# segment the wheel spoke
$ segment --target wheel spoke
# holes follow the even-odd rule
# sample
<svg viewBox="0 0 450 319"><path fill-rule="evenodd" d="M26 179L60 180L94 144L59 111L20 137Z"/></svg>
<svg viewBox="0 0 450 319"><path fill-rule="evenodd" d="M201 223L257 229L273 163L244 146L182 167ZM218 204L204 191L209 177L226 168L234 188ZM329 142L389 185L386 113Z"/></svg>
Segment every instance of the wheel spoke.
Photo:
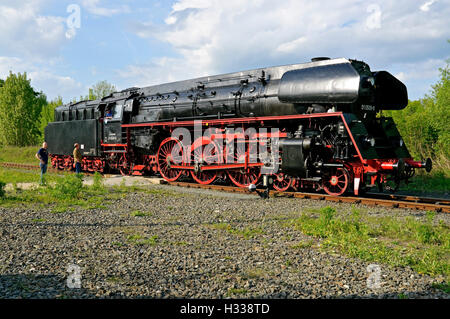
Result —
<svg viewBox="0 0 450 319"><path fill-rule="evenodd" d="M344 194L348 187L349 181L349 176L347 170L344 168L337 168L330 172L330 176L324 176L323 187L326 193L330 195L337 196Z"/></svg>

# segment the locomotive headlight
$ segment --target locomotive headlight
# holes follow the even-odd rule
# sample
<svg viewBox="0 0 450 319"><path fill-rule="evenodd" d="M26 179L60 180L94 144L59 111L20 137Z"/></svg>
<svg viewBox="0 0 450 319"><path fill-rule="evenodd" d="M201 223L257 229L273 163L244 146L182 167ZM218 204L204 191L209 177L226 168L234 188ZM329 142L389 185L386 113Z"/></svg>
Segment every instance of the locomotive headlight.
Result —
<svg viewBox="0 0 450 319"><path fill-rule="evenodd" d="M362 82L362 86L363 88L367 88L374 87L375 83L375 78L371 76L369 77L367 77L363 78Z"/></svg>

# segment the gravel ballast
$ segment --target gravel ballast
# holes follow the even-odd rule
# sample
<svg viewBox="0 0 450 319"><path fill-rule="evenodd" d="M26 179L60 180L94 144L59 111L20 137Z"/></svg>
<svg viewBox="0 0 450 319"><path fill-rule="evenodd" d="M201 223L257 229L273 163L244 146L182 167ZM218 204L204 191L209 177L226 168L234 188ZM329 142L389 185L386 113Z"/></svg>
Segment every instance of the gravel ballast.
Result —
<svg viewBox="0 0 450 319"><path fill-rule="evenodd" d="M111 200L103 204L108 208L78 209L55 214L51 208L0 207L0 298L252 298L449 298L449 294L431 286L443 282L444 278L418 274L411 269L380 264L380 288L369 288L367 279L370 275L367 269L371 263L318 249L318 245L299 247L299 243L311 243L311 238L292 228L282 224L284 220L299 217L303 210L314 209L329 205L340 211L350 211L353 206L346 204L332 204L323 201L280 198L260 199L257 195L235 194L162 185L148 185L149 192L129 192L121 199ZM373 215L413 216L420 219L425 217L425 212L408 210L361 207ZM79 269L81 287L76 289L77 281L70 281ZM449 224L449 217L443 213L435 217ZM225 230L228 225L243 232L235 233Z"/></svg>

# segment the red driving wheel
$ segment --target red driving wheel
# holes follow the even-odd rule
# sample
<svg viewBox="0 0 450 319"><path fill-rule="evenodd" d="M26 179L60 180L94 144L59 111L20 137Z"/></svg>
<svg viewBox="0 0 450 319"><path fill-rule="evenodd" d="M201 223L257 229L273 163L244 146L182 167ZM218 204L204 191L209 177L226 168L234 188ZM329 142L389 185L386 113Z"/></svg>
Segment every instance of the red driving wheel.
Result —
<svg viewBox="0 0 450 319"><path fill-rule="evenodd" d="M157 158L158 169L162 177L166 180L170 182L176 181L182 174L182 170L176 169L171 168L172 165L181 165L183 157L183 150L180 140L170 137L162 141L158 151Z"/></svg>
<svg viewBox="0 0 450 319"><path fill-rule="evenodd" d="M232 183L239 187L247 187L251 184L256 184L261 176L261 170L259 166L255 167L248 167L247 169L243 168L232 170L228 170L227 174L230 179ZM234 151L233 158L233 163L244 163L246 155L246 145L249 145L249 154L255 155L257 150L257 144L253 143L237 143Z"/></svg>
<svg viewBox="0 0 450 319"><path fill-rule="evenodd" d="M287 191L290 187L292 183L292 178L289 177L282 173L278 173L278 174L273 175L273 186L275 190L280 191Z"/></svg>
<svg viewBox="0 0 450 319"><path fill-rule="evenodd" d="M349 183L349 175L348 171L344 168L332 168L329 173L323 177L323 187L326 193L333 196L339 196L344 194L348 187Z"/></svg>
<svg viewBox="0 0 450 319"><path fill-rule="evenodd" d="M195 165L201 164L203 166L212 165L221 163L223 158L220 149L216 143L212 141L208 141L203 145L199 145L191 152L192 162ZM217 170L194 170L190 172L194 180L200 184L207 185L213 183L217 176Z"/></svg>

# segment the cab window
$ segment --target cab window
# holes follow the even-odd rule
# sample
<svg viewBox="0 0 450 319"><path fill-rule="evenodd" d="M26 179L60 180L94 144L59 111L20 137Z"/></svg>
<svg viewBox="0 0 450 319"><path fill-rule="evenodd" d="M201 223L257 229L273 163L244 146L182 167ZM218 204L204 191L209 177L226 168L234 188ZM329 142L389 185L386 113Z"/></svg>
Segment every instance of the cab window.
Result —
<svg viewBox="0 0 450 319"><path fill-rule="evenodd" d="M123 106L119 104L116 104L114 108L113 106L112 113L112 118L115 119L120 119L122 116L122 112Z"/></svg>

